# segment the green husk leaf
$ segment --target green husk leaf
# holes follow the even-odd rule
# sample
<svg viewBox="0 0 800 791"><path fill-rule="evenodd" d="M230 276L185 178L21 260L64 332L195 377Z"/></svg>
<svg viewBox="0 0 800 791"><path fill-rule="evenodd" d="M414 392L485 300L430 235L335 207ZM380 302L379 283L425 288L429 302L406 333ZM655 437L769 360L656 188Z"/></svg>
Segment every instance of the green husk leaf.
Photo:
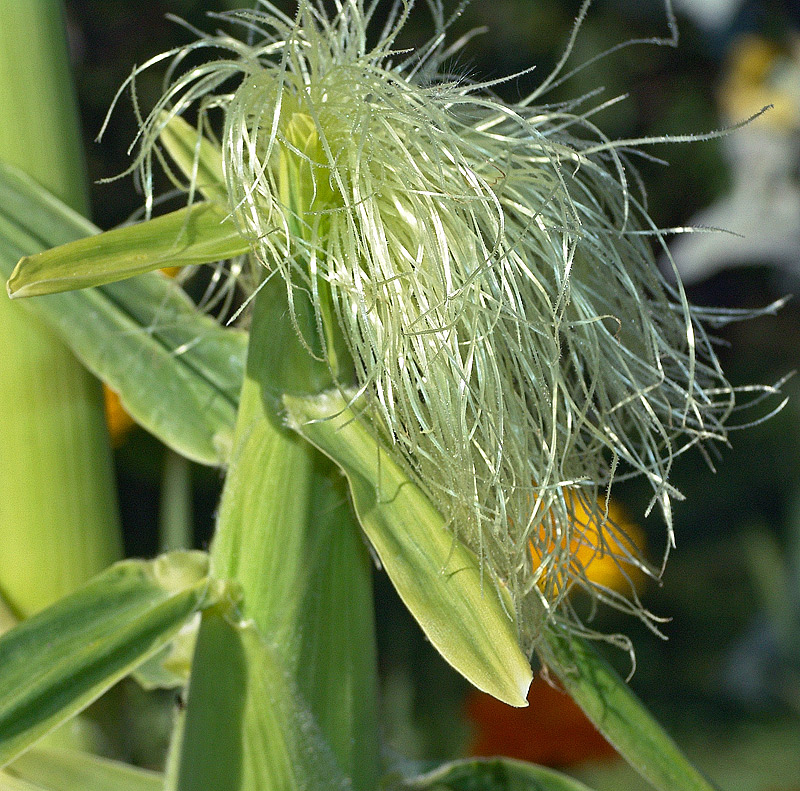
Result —
<svg viewBox="0 0 800 791"><path fill-rule="evenodd" d="M694 768L675 743L611 667L587 641L555 626L544 629L540 650L542 659L602 734L635 769L659 791L714 791L715 787Z"/></svg>
<svg viewBox="0 0 800 791"><path fill-rule="evenodd" d="M586 785L568 776L549 768L505 758L489 758L463 760L447 763L430 772L405 781L399 787L404 791L591 791Z"/></svg>
<svg viewBox="0 0 800 791"><path fill-rule="evenodd" d="M160 774L82 752L71 750L34 748L15 761L0 774L0 791L7 791L5 783L9 783L8 790L16 789L14 782L25 783L40 791L163 791L163 778Z"/></svg>
<svg viewBox="0 0 800 791"><path fill-rule="evenodd" d="M221 586L209 581L207 555L199 552L175 552L149 562L136 560L117 563L70 595L15 627L0 638L0 768L18 756L49 732L73 716L169 642L194 612L213 603L221 594Z"/></svg>
<svg viewBox="0 0 800 791"><path fill-rule="evenodd" d="M344 791L352 787L341 771L302 697L276 653L264 640L251 622L235 623L215 607L204 614L190 681L185 718L175 773L175 791L263 791L268 788L286 791Z"/></svg>
<svg viewBox="0 0 800 791"><path fill-rule="evenodd" d="M7 290L12 298L37 296L110 283L161 268L209 263L235 257L249 251L249 245L238 232L226 209L210 203L197 203L180 210L137 224L114 229L98 235L84 238L21 259L8 279Z"/></svg>
<svg viewBox="0 0 800 791"><path fill-rule="evenodd" d="M526 694L532 678L531 666L519 647L515 627L495 585L483 574L477 557L447 530L443 519L427 498L359 420L340 393L333 391L314 397L283 396L291 426L335 462L346 474L359 520L399 594L440 654L475 686L505 702L518 707L527 705Z"/></svg>
<svg viewBox="0 0 800 791"><path fill-rule="evenodd" d="M242 611L276 649L285 670L291 675L344 773L350 777L354 791L375 791L380 773L377 703L377 661L375 644L371 560L348 501L347 485L333 464L281 422L279 397L286 387L319 389L321 379L330 387L329 373L303 348L287 315L286 293L282 281L275 279L265 284L253 301L246 377L242 392L233 450L223 493L211 556L216 575L235 579L242 585Z"/></svg>
<svg viewBox="0 0 800 791"><path fill-rule="evenodd" d="M226 463L243 379L247 339L244 332L220 327L213 319L201 313L177 284L156 271L119 283L25 301L25 307L42 317L91 371L118 393L124 407L136 421L177 452L200 463L215 465ZM7 277L20 256L100 231L18 170L0 164L0 274Z"/></svg>
<svg viewBox="0 0 800 791"><path fill-rule="evenodd" d="M192 186L208 200L224 205L227 201L227 193L223 171L221 152L215 145L179 116L172 116L159 134L159 141Z"/></svg>

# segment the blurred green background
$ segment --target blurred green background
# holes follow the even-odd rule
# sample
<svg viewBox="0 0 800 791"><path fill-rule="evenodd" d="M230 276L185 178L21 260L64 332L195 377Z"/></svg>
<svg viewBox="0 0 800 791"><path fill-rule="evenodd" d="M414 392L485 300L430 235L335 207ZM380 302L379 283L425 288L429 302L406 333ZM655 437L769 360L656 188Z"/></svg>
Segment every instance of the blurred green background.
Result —
<svg viewBox="0 0 800 791"><path fill-rule="evenodd" d="M796 380L782 386L790 402L775 418L746 431L732 433L730 445L714 456L715 474L699 453L688 453L676 461L673 481L687 499L675 506L676 542L660 586L651 582L641 596L651 612L672 619L663 625L666 642L614 613L599 612L595 624L600 631L622 631L632 636L639 660L631 684L703 768L727 790L796 791L800 788L800 402ZM690 300L702 305L758 309L798 289L800 276L800 2L684 0L677 7L680 47L638 45L622 48L580 72L548 96L548 101L605 89L597 101L629 95L594 119L608 136L625 138L707 132L743 119L772 101L776 109L732 137L688 144L662 144L646 149L670 162L669 166L637 159L655 222L665 228L699 224L746 231L746 240L719 234L678 238L675 258L688 275ZM525 714L498 725L424 641L381 573L376 576L387 751L391 760L429 761L466 753L490 732L492 744L529 745L525 757L564 766L601 789L637 789L645 786L612 759L559 696L544 691ZM208 32L222 25L205 14L234 6L221 0L67 0L66 8L90 174L95 182L125 171L136 126L129 98L123 98L100 145L94 141L114 93L133 68L159 52L192 40L194 34L165 15L172 14ZM560 55L581 3L570 0L474 0L452 27L454 37L480 26L489 27L453 58L452 71L487 80L536 66L535 70L499 86L498 93L513 101L543 79ZM719 353L734 384L773 383L800 366L800 306L792 299L777 313L719 329ZM157 525L165 478L165 451L137 428L123 437L116 452L128 553L152 556L158 549ZM666 14L661 0L599 0L591 7L569 64L577 65L627 39L667 35ZM158 764L173 697L131 692L135 704L155 719L131 731L132 755L145 764ZM124 221L142 205L130 177L92 186L93 218L104 229ZM220 483L217 471L191 468L191 502L197 547L209 543ZM648 498L646 487L634 481L614 489L622 504L646 532L650 558L659 561L667 539L659 517L643 518ZM136 81L141 107L149 108L160 93L163 70L155 66ZM429 21L422 2L405 35L409 44L424 40ZM775 400L738 417L745 424L779 403ZM610 658L627 674L628 657L611 653Z"/></svg>

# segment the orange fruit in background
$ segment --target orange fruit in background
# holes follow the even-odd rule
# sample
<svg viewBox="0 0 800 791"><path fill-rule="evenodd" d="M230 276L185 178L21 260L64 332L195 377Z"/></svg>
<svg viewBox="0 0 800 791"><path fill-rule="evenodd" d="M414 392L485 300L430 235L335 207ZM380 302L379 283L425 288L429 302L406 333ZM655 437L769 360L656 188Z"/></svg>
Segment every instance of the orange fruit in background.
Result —
<svg viewBox="0 0 800 791"><path fill-rule="evenodd" d="M471 755L484 757L504 756L552 767L564 767L590 760L611 759L618 754L565 692L552 686L541 677L536 677L529 691L527 708L513 708L484 693L473 691L468 697L466 704L466 715L474 730L474 738L469 751Z"/></svg>
<svg viewBox="0 0 800 791"><path fill-rule="evenodd" d="M106 420L111 440L112 447L117 447L121 445L128 433L135 425L134 421L122 406L118 395L106 385L103 383L103 390Z"/></svg>
<svg viewBox="0 0 800 791"><path fill-rule="evenodd" d="M529 689L527 709L511 707L482 692L472 691L466 701L466 716L475 731L469 754L476 756L503 756L555 767L566 767L587 761L615 758L617 754L568 694L542 678L537 676ZM557 590L568 584L570 574L580 569L589 581L622 593L641 590L646 578L644 572L625 558L645 556L645 536L640 527L632 522L617 503L609 502L606 520L598 525L598 515L592 515L581 498L567 492L567 502L573 516L570 540L570 572L563 571L554 584ZM541 551L547 552L555 546L552 542L546 546L545 526L542 526L538 550L532 541L530 548L535 564L541 561ZM601 499L598 503L600 516L605 513L605 503ZM553 580L544 580L541 587L552 584Z"/></svg>
<svg viewBox="0 0 800 791"><path fill-rule="evenodd" d="M647 575L629 559L644 557L645 537L641 528L630 520L622 507L613 501L609 503L606 521L600 521L597 515L592 515L581 498L567 492L566 497L568 506L572 509L573 516L570 540L570 567L568 573L565 569L556 580L542 580L539 585L542 589L550 585L559 592L570 583L569 578L582 572L589 581L603 587L623 593L642 590ZM552 551L556 545L551 541L543 551L540 545L546 541L546 529L543 524L540 528L540 541L538 546L531 540L530 549L535 565L541 563L544 552ZM605 501L601 499L598 503L599 513L603 515L606 508ZM564 548L566 537L560 545Z"/></svg>

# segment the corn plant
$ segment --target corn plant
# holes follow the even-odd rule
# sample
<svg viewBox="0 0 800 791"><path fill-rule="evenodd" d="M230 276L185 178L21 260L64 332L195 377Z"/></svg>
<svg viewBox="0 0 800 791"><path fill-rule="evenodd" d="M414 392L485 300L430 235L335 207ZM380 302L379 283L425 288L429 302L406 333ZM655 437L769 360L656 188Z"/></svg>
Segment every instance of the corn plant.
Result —
<svg viewBox="0 0 800 791"><path fill-rule="evenodd" d="M627 597L593 579L583 548L610 559L629 582L633 573L657 574L609 517L607 498L618 475L644 477L671 533L671 463L685 449L725 440L738 395L723 376L703 321L710 318L658 272L653 249L667 246L645 211L625 151L643 141L608 141L593 124L587 96L563 104L541 104L548 90L561 81L586 2L562 61L531 95L512 105L493 97L491 83L475 83L444 74L448 20L438 0L429 3L437 34L414 53L395 44L413 3L299 2L294 18L264 0L255 9L221 15L230 29L152 58L123 85L157 63L169 61L166 94L142 120L134 163L146 194L145 221L102 232L10 159L0 166L2 264L10 295L23 301L93 373L113 388L130 414L171 449L194 461L225 469L225 483L210 552L179 551L116 564L6 633L0 644L0 784L17 790L92 788L244 791L270 789L538 789L579 791L581 784L549 769L506 760L458 761L410 778L386 765L380 753L371 556L378 558L401 598L439 653L474 686L514 706L525 706L534 659L564 686L620 754L661 791L712 789L592 646L595 638L630 649L628 639L596 633L575 604L577 590L657 626L631 587ZM73 751L43 749L39 741L130 673L158 680L168 668L187 687L163 776ZM233 325L216 322L158 269L213 264L238 306ZM153 166L162 166L187 205L168 214L154 212Z"/></svg>

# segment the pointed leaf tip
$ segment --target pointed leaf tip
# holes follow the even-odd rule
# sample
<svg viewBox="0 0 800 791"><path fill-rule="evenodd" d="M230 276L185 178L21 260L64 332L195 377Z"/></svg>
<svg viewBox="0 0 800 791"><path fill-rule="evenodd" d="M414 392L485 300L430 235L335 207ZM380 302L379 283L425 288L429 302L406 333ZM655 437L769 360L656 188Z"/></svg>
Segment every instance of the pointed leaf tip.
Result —
<svg viewBox="0 0 800 791"><path fill-rule="evenodd" d="M527 707L527 694L532 678L531 666L519 645L508 602L482 567L477 556L448 530L441 514L363 422L340 392L332 391L311 397L284 396L288 425L326 454L341 468L349 482L357 518L402 599L443 658L479 689L514 707Z"/></svg>
<svg viewBox="0 0 800 791"><path fill-rule="evenodd" d="M133 225L125 226L84 238L32 255L22 257L8 279L7 288L11 298L30 297L107 284L160 268L203 264L228 259L248 252L250 247L229 218L227 209L211 203L197 203L180 210Z"/></svg>

